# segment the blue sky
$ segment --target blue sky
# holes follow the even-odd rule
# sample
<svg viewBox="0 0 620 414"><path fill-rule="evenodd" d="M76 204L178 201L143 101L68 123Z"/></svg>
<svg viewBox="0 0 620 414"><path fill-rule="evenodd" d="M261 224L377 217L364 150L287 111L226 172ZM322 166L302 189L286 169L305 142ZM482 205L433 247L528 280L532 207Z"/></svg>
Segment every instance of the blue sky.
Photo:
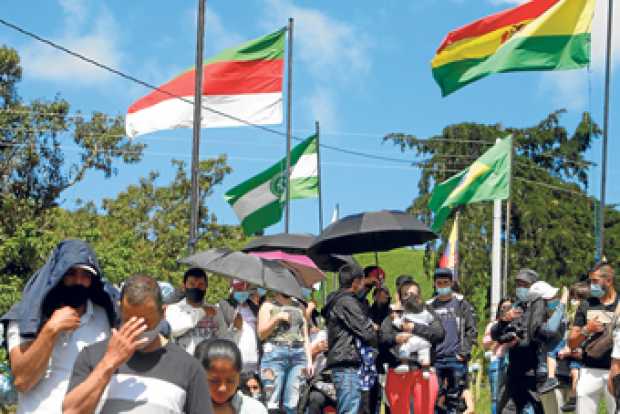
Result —
<svg viewBox="0 0 620 414"><path fill-rule="evenodd" d="M401 154L398 149L380 141L389 132L405 132L424 138L438 133L448 124L469 121L519 127L533 125L554 109L567 108L563 123L572 129L582 111L591 109L596 120L602 125L603 92L604 2L598 2L593 32L593 63L590 71L505 74L485 78L444 99L432 78L429 60L447 32L475 19L516 4L519 0L416 0L350 1L252 0L234 1L209 0L206 21L206 58L220 50L285 26L289 16L296 18L293 126L295 136L304 137L312 133L315 119L321 122L323 143L391 157L415 160L414 153ZM151 1L6 0L1 17L151 83L160 84L194 64L196 1L155 2ZM96 110L123 115L129 105L149 90L67 56L5 27L0 27L0 41L18 50L23 60L24 74L19 93L26 99L51 98L58 93L86 114ZM323 151L324 211L327 222L336 203L341 205L341 215L370 210L406 208L417 193L418 168L407 165L366 159L327 150ZM237 224L234 213L221 196L226 190L267 167L285 154L284 138L251 128L203 129L201 158L226 153L234 170L207 203L222 223ZM191 130L172 130L139 137L139 141L148 144L142 163L132 166L119 165L119 175L107 180L100 173L90 172L84 181L64 193L64 206L72 208L77 198L99 202L106 197L112 197L154 169L160 171L162 185L172 178L171 158L190 160ZM612 83L608 201L620 202L620 194L615 185L620 173L614 159L620 148L616 138L620 117L617 82ZM297 232L318 232L317 200L293 201L291 230ZM615 62L620 60L620 13L616 13ZM591 173L590 186L598 195L599 173L597 166ZM588 158L599 163L600 147L596 142ZM268 232L281 231L282 225L275 225Z"/></svg>

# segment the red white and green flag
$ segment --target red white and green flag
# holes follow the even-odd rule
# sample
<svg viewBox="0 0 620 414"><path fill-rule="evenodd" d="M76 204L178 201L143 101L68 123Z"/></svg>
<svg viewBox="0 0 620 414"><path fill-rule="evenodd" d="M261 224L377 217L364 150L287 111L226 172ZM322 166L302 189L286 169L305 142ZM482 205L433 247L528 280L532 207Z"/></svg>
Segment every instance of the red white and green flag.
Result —
<svg viewBox="0 0 620 414"><path fill-rule="evenodd" d="M275 32L223 51L205 62L203 68L202 127L207 128L245 126L239 119L254 124L278 124L282 122L282 91L286 27ZM195 83L195 69L192 68L138 100L129 107L126 117L126 134L131 137L156 131L177 128L191 128L193 124L193 105L188 100L193 102Z"/></svg>

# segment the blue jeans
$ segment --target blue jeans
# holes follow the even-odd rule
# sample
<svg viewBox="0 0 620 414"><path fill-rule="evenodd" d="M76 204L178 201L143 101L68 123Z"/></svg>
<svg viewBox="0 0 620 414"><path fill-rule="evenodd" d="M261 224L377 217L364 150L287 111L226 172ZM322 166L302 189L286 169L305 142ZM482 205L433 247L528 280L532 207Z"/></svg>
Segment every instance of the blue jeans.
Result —
<svg viewBox="0 0 620 414"><path fill-rule="evenodd" d="M307 364L307 360L304 347L295 347L284 345L276 345L268 342L263 345L263 355L260 368L260 375L264 390L267 408L276 410L280 408L280 402L286 414L296 414L300 393L300 386Z"/></svg>
<svg viewBox="0 0 620 414"><path fill-rule="evenodd" d="M359 410L361 399L360 377L357 368L332 368L332 381L336 389L337 405L337 414L357 414Z"/></svg>
<svg viewBox="0 0 620 414"><path fill-rule="evenodd" d="M449 358L443 358L435 361L434 365L438 381L440 393L447 393L450 395L459 395L467 387L466 383L467 379L467 363L456 360L456 356ZM443 410L436 408L435 412L438 414L450 413L448 414L456 413L456 409L449 406L447 410Z"/></svg>
<svg viewBox="0 0 620 414"><path fill-rule="evenodd" d="M492 414L497 414L497 404L499 400L506 363L505 358L502 357L494 360L489 363L488 370L488 376L491 394L491 410Z"/></svg>

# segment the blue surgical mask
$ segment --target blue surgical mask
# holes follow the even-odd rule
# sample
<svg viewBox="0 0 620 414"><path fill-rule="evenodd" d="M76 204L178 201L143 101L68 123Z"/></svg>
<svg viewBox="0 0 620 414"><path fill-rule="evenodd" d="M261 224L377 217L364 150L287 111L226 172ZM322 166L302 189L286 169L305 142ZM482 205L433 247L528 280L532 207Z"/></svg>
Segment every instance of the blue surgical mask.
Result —
<svg viewBox="0 0 620 414"><path fill-rule="evenodd" d="M266 294L266 289L259 287L257 288L257 292L260 297L264 297Z"/></svg>
<svg viewBox="0 0 620 414"><path fill-rule="evenodd" d="M553 311L555 311L559 304L560 303L558 299L554 299L556 300L549 301L547 302L547 306L548 310Z"/></svg>
<svg viewBox="0 0 620 414"><path fill-rule="evenodd" d="M302 296L307 299L310 299L312 295L313 290L309 288L303 287L301 289Z"/></svg>
<svg viewBox="0 0 620 414"><path fill-rule="evenodd" d="M436 288L436 291L439 296L447 296L451 294L452 292L452 288L450 287L443 287L441 288Z"/></svg>
<svg viewBox="0 0 620 414"><path fill-rule="evenodd" d="M590 285L590 295L595 298L600 298L605 295L605 290L601 285L592 283Z"/></svg>
<svg viewBox="0 0 620 414"><path fill-rule="evenodd" d="M367 296L368 292L368 289L364 287L359 291L357 292L357 296L359 299L363 299Z"/></svg>
<svg viewBox="0 0 620 414"><path fill-rule="evenodd" d="M249 296L249 292L245 291L237 291L233 292L233 297L236 302L241 304L246 302L248 300Z"/></svg>
<svg viewBox="0 0 620 414"><path fill-rule="evenodd" d="M518 299L521 301L527 301L528 298L529 288L521 287L517 287L515 292L516 294L517 299Z"/></svg>

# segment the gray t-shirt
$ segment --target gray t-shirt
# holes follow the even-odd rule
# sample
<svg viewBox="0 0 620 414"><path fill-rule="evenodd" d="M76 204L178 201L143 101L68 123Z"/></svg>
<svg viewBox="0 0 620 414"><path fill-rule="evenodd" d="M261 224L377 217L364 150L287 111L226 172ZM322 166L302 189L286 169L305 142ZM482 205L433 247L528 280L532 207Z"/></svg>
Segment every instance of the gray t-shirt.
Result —
<svg viewBox="0 0 620 414"><path fill-rule="evenodd" d="M105 414L120 413L143 414L171 414L176 413L199 414L212 414L212 404L204 370L198 361L188 354L176 344L169 343L155 352L136 352L128 362L123 365L114 373L99 402L96 412ZM81 351L75 363L69 385L69 392L86 380L96 366L102 359L107 349L108 340L91 345Z"/></svg>

